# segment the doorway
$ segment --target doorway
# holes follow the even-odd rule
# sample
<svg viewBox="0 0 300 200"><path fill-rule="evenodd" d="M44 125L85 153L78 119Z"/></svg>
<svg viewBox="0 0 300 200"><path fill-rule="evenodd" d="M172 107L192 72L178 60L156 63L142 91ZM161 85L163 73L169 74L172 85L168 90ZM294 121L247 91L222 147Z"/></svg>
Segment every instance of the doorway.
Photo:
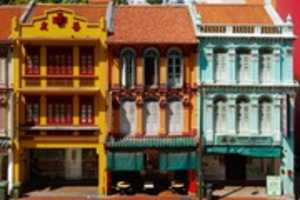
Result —
<svg viewBox="0 0 300 200"><path fill-rule="evenodd" d="M229 155L225 157L226 171L226 179L230 181L241 181L246 180L246 165L247 161L246 157L238 155Z"/></svg>

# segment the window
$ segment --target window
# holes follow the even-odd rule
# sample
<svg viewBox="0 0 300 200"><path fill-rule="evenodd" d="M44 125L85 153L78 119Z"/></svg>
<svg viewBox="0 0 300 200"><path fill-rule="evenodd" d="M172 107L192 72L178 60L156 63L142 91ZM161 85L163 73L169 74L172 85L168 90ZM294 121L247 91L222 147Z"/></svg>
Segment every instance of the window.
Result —
<svg viewBox="0 0 300 200"><path fill-rule="evenodd" d="M261 98L259 102L259 125L260 131L262 134L266 133L270 133L272 130L272 103L271 99L267 98Z"/></svg>
<svg viewBox="0 0 300 200"><path fill-rule="evenodd" d="M6 84L8 76L7 78L7 76L8 66L7 61L11 58L9 58L10 56L8 50L4 48L1 48L0 51L0 85L2 84Z"/></svg>
<svg viewBox="0 0 300 200"><path fill-rule="evenodd" d="M237 80L240 84L241 83L249 81L250 70L251 60L251 54L249 50L245 49L240 49L238 50L237 51Z"/></svg>
<svg viewBox="0 0 300 200"><path fill-rule="evenodd" d="M158 135L160 126L159 106L159 105L158 101L151 100L149 100L145 102L144 107L144 130L146 135L149 136L153 136Z"/></svg>
<svg viewBox="0 0 300 200"><path fill-rule="evenodd" d="M226 100L224 98L220 98L216 100L214 104L214 110L215 128L215 132L218 133L222 133L226 132L227 117L225 116L227 115Z"/></svg>
<svg viewBox="0 0 300 200"><path fill-rule="evenodd" d="M250 111L249 100L245 98L239 98L237 101L236 119L237 121L237 133L245 133L247 134L249 130L249 121Z"/></svg>
<svg viewBox="0 0 300 200"><path fill-rule="evenodd" d="M263 83L267 83L271 81L272 79L272 60L273 54L272 56L272 51L264 49L262 51L261 49L259 56L260 54L259 67L260 65L259 71L260 75L259 73L260 82Z"/></svg>
<svg viewBox="0 0 300 200"><path fill-rule="evenodd" d="M80 74L83 75L93 75L94 73L94 48L92 47L81 47L80 50Z"/></svg>
<svg viewBox="0 0 300 200"><path fill-rule="evenodd" d="M136 106L135 101L126 100L128 101L124 101L121 103L120 112L120 125L121 133L124 135L126 135L134 133L136 126Z"/></svg>
<svg viewBox="0 0 300 200"><path fill-rule="evenodd" d="M47 104L47 114L48 124L56 124L60 125L67 124L72 124L72 99L67 97L63 97L65 98L49 98Z"/></svg>
<svg viewBox="0 0 300 200"><path fill-rule="evenodd" d="M62 48L64 47L56 48L52 47L47 49L47 67L48 65L47 73L50 75L72 75L73 73L73 66L72 68L73 62L73 49L69 47Z"/></svg>
<svg viewBox="0 0 300 200"><path fill-rule="evenodd" d="M40 48L38 47L27 47L26 50L26 58L25 56L26 68L25 73L29 75L36 75L40 74Z"/></svg>
<svg viewBox="0 0 300 200"><path fill-rule="evenodd" d="M227 74L226 73L226 62L227 54L226 50L222 49L216 49L214 53L214 76L215 82L222 82L226 81Z"/></svg>
<svg viewBox="0 0 300 200"><path fill-rule="evenodd" d="M135 56L134 52L130 50L125 50L121 55L121 63L122 69L121 73L122 79L122 86L126 87L130 87L134 86L135 82Z"/></svg>
<svg viewBox="0 0 300 200"><path fill-rule="evenodd" d="M149 86L149 87L158 85L159 75L158 67L159 63L159 56L157 52L153 50L149 49L151 50L146 51L144 58L144 74L145 86Z"/></svg>
<svg viewBox="0 0 300 200"><path fill-rule="evenodd" d="M168 57L168 86L171 87L180 87L182 86L183 78L183 69L182 56L178 51L174 50L173 50L169 52Z"/></svg>
<svg viewBox="0 0 300 200"><path fill-rule="evenodd" d="M168 102L167 117L167 126L169 135L177 135L182 133L183 121L183 111L182 102L179 100L172 100Z"/></svg>
<svg viewBox="0 0 300 200"><path fill-rule="evenodd" d="M80 124L87 125L95 124L94 123L94 99L91 97L84 97L80 98Z"/></svg>
<svg viewBox="0 0 300 200"><path fill-rule="evenodd" d="M26 109L25 113L26 117L26 124L33 125L37 125L39 124L40 114L39 98L30 98L26 100L25 109Z"/></svg>

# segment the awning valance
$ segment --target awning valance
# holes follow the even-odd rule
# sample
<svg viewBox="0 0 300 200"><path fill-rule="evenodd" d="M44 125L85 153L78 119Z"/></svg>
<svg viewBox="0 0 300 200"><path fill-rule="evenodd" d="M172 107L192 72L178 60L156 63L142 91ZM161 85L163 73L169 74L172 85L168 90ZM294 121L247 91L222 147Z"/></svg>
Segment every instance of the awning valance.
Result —
<svg viewBox="0 0 300 200"><path fill-rule="evenodd" d="M119 140L118 140L111 138L108 142L107 140L106 146L109 148L161 148L189 148L193 148L197 147L197 139L196 139L192 137L186 137L166 138L161 138L157 137L153 138L134 138L126 137L128 138L123 138Z"/></svg>
<svg viewBox="0 0 300 200"><path fill-rule="evenodd" d="M144 154L141 152L108 152L107 159L108 170L111 171L140 171L144 169Z"/></svg>
<svg viewBox="0 0 300 200"><path fill-rule="evenodd" d="M166 171L185 170L189 170L194 169L195 171L198 167L199 162L198 157L196 152L174 152L170 153L161 153L160 155L159 162L160 170Z"/></svg>
<svg viewBox="0 0 300 200"><path fill-rule="evenodd" d="M254 146L250 147L244 146L210 146L205 149L207 154L235 154L252 157L263 158L278 158L281 156L282 150L280 146Z"/></svg>

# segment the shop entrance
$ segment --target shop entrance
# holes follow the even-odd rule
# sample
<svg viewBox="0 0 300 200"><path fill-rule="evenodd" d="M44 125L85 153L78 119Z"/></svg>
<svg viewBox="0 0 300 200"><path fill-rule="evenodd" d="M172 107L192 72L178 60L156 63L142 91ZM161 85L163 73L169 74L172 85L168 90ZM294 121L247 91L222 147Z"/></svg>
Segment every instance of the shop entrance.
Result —
<svg viewBox="0 0 300 200"><path fill-rule="evenodd" d="M239 181L246 180L246 170L247 158L243 156L237 155L229 155L225 157L226 169L226 179L229 181Z"/></svg>
<svg viewBox="0 0 300 200"><path fill-rule="evenodd" d="M29 184L36 183L36 182L48 184L74 184L79 185L88 183L97 185L98 173L98 156L95 149L80 149L36 149L28 150L27 157L28 155L27 164L26 162L27 170L27 175L26 179Z"/></svg>

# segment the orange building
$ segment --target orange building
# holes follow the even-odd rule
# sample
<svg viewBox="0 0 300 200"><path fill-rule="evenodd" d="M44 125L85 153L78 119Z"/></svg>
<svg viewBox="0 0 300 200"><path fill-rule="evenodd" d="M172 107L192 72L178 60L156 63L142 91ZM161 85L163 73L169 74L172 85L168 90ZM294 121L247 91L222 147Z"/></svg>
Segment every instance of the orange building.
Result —
<svg viewBox="0 0 300 200"><path fill-rule="evenodd" d="M198 164L197 153L197 145L198 141L196 115L196 79L197 41L195 36L193 24L188 7L183 5L171 6L124 5L114 8L108 37L109 67L109 97L111 114L110 116L111 126L106 144L107 149L108 167L111 179L110 188L118 188L120 184L125 182L133 189L138 190L155 188L159 191L173 186L178 181L184 185L184 189L194 190L196 169Z"/></svg>
<svg viewBox="0 0 300 200"><path fill-rule="evenodd" d="M38 187L64 182L73 182L85 184L89 182L98 186L100 195L106 192L106 160L103 141L105 140L106 130L105 113L106 75L105 77L107 62L105 21L106 5L37 5L31 4L29 12L22 23L14 19L12 37L15 42L15 47L13 60L14 66L14 90L16 98L15 135L13 144L14 156L14 177L15 195L19 196L18 192L21 186L38 183Z"/></svg>

